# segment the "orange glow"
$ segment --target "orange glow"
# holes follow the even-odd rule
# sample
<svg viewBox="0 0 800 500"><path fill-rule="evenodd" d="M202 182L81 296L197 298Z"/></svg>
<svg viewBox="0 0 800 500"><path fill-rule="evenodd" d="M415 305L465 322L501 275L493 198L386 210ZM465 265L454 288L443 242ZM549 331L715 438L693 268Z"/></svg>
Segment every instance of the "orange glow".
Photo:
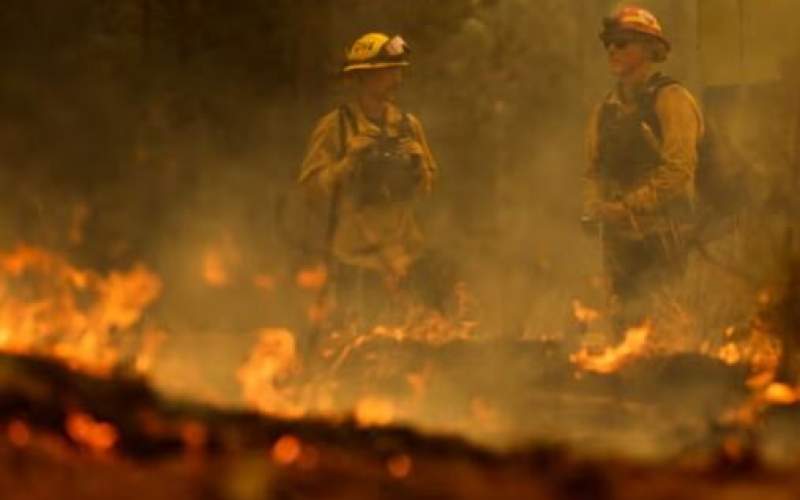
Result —
<svg viewBox="0 0 800 500"><path fill-rule="evenodd" d="M790 405L800 401L800 391L788 385L781 383L771 383L764 392L765 401L770 404L781 405Z"/></svg>
<svg viewBox="0 0 800 500"><path fill-rule="evenodd" d="M161 280L140 263L127 272L114 271L105 276L89 271L77 269L58 256L34 247L21 246L9 253L0 253L0 350L15 353L29 353L57 357L72 367L97 374L106 374L119 360L120 335L131 329L140 321L144 309L157 298L161 290Z"/></svg>
<svg viewBox="0 0 800 500"><path fill-rule="evenodd" d="M389 473L393 478L401 479L410 475L413 467L413 462L410 456L406 454L400 454L390 457L386 465Z"/></svg>
<svg viewBox="0 0 800 500"><path fill-rule="evenodd" d="M604 374L615 372L633 360L646 354L647 341L653 325L647 320L642 326L631 328L626 332L624 341L616 347L608 347L598 354L592 354L587 347L583 347L580 351L570 356L570 361L583 370Z"/></svg>
<svg viewBox="0 0 800 500"><path fill-rule="evenodd" d="M430 366L427 366L425 370L421 373L411 373L406 376L406 380L410 387L414 399L421 400L427 392L428 384L428 379L430 375Z"/></svg>
<svg viewBox="0 0 800 500"><path fill-rule="evenodd" d="M359 425L364 427L379 426L385 426L391 424L395 417L395 404L389 399L377 397L365 397L358 402L355 409L355 419Z"/></svg>
<svg viewBox="0 0 800 500"><path fill-rule="evenodd" d="M320 264L317 266L300 270L297 274L296 281L297 286L301 288L314 291L321 290L327 281L328 277L327 269L324 265Z"/></svg>
<svg viewBox="0 0 800 500"><path fill-rule="evenodd" d="M7 430L8 439L13 446L20 448L27 446L29 444L31 437L31 433L29 427L24 421L18 420L14 420L9 423Z"/></svg>
<svg viewBox="0 0 800 500"><path fill-rule="evenodd" d="M497 425L499 417L499 413L482 398L473 398L470 403L470 409L472 417L484 427L493 427Z"/></svg>
<svg viewBox="0 0 800 500"><path fill-rule="evenodd" d="M272 447L272 451L271 453L273 461L281 465L287 466L295 462L301 457L302 447L302 442L296 437L288 434L279 438Z"/></svg>
<svg viewBox="0 0 800 500"><path fill-rule="evenodd" d="M208 431L205 425L198 422L191 421L184 423L181 427L181 436L185 449L190 452L196 452L201 451L204 449L208 439Z"/></svg>
<svg viewBox="0 0 800 500"><path fill-rule="evenodd" d="M212 287L223 287L229 284L229 276L221 254L217 251L212 249L205 252L202 259L202 275L205 282Z"/></svg>
<svg viewBox="0 0 800 500"><path fill-rule="evenodd" d="M326 304L322 303L314 303L309 305L307 311L307 318L310 324L314 325L318 325L325 321L328 316L329 308Z"/></svg>
<svg viewBox="0 0 800 500"><path fill-rule="evenodd" d="M726 457L732 460L737 461L742 459L744 455L745 451L744 445L739 438L733 436L729 436L723 440L722 445L722 450Z"/></svg>
<svg viewBox="0 0 800 500"><path fill-rule="evenodd" d="M586 307L578 300L573 300L572 304L573 308L573 313L575 317L579 322L584 323L590 323L597 320L600 316L600 313L596 310Z"/></svg>
<svg viewBox="0 0 800 500"><path fill-rule="evenodd" d="M166 335L162 330L156 329L148 329L143 334L142 344L135 361L135 368L138 373L147 373L152 367L156 354L166 339Z"/></svg>
<svg viewBox="0 0 800 500"><path fill-rule="evenodd" d="M745 384L749 388L753 390L757 390L766 388L774 380L775 374L773 371L767 370L756 373L747 379Z"/></svg>
<svg viewBox="0 0 800 500"><path fill-rule="evenodd" d="M739 348L736 344L731 342L726 344L720 348L716 356L725 363L729 365L734 365L740 363L742 360L742 354Z"/></svg>
<svg viewBox="0 0 800 500"><path fill-rule="evenodd" d="M242 386L245 400L259 410L265 413L294 418L302 416L304 412L303 408L294 402L291 393L283 390L278 383L300 370L299 361L297 357L295 337L292 332L284 329L265 329L260 331L260 338L258 343L251 352L249 358L237 372L237 378Z"/></svg>
<svg viewBox="0 0 800 500"><path fill-rule="evenodd" d="M275 278L270 275L266 274L260 274L253 277L253 285L257 288L263 291L267 292L271 292L275 290L276 286L276 282Z"/></svg>
<svg viewBox="0 0 800 500"><path fill-rule="evenodd" d="M90 415L79 412L73 412L68 415L66 423L66 430L70 437L76 442L96 452L104 452L110 450L114 445L118 438L117 432L113 426L107 423L95 421Z"/></svg>

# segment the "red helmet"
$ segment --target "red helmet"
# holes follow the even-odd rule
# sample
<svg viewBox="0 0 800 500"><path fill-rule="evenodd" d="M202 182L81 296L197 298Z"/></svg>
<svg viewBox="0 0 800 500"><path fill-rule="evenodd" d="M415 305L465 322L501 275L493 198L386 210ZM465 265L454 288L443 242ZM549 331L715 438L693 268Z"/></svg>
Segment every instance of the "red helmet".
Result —
<svg viewBox="0 0 800 500"><path fill-rule="evenodd" d="M663 43L668 51L670 48L670 43L664 36L661 26L657 18L649 11L643 8L636 6L626 6L619 9L613 16L605 18L603 22L603 30L600 34L600 38L605 42L622 33L637 33L654 38Z"/></svg>

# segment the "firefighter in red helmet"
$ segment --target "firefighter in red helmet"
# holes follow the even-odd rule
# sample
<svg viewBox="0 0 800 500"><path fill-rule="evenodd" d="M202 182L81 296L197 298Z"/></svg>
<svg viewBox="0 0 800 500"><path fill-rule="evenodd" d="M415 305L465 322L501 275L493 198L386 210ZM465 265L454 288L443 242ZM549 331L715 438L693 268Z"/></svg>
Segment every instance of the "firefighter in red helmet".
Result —
<svg viewBox="0 0 800 500"><path fill-rule="evenodd" d="M698 146L704 133L704 120L695 99L684 86L656 70L656 64L665 61L671 48L658 20L651 12L640 7L626 6L604 20L600 38L607 52L609 69L617 81L615 87L595 109L589 120L586 139L588 164L584 177L584 224L587 228L600 229L605 271L609 283L614 331L620 336L628 328L645 320L650 308L652 298L668 284L684 274L687 258L686 240L694 220L694 180L698 162Z"/></svg>

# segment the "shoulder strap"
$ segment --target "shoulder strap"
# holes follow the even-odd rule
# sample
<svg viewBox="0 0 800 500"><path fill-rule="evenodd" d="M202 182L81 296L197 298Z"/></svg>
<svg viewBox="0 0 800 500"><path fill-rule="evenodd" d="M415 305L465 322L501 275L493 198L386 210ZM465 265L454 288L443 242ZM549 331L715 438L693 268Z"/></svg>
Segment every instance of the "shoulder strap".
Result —
<svg viewBox="0 0 800 500"><path fill-rule="evenodd" d="M411 124L411 117L410 113L402 112L402 118L399 129L400 135L404 137L413 137L413 130Z"/></svg>
<svg viewBox="0 0 800 500"><path fill-rule="evenodd" d="M339 137L340 141L339 148L339 157L340 159L344 157L346 152L347 136L348 123L352 133L357 133L357 123L352 113L347 105L343 104L339 108Z"/></svg>
<svg viewBox="0 0 800 500"><path fill-rule="evenodd" d="M611 91L606 96L602 102L597 112L597 121L596 125L599 133L610 119L612 111L612 98L615 92Z"/></svg>
<svg viewBox="0 0 800 500"><path fill-rule="evenodd" d="M659 73L655 73L647 83L644 90L639 97L638 104L642 119L642 121L648 125L659 140L663 139L661 125L655 110L655 105L659 92L664 88L670 85L679 83L678 81L666 75Z"/></svg>

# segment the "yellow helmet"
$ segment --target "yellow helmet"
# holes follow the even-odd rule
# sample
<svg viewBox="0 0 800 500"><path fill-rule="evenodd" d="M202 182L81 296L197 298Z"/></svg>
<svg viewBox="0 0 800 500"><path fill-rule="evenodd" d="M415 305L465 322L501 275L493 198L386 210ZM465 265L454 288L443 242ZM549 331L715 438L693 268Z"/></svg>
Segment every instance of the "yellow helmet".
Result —
<svg viewBox="0 0 800 500"><path fill-rule="evenodd" d="M346 61L342 71L346 73L357 70L364 70L408 66L407 56L410 51L405 41L399 35L392 37L382 33L368 33L356 40L346 54Z"/></svg>

